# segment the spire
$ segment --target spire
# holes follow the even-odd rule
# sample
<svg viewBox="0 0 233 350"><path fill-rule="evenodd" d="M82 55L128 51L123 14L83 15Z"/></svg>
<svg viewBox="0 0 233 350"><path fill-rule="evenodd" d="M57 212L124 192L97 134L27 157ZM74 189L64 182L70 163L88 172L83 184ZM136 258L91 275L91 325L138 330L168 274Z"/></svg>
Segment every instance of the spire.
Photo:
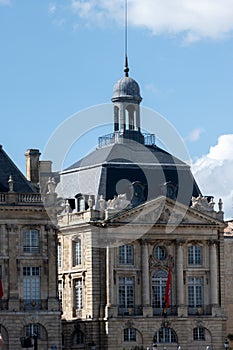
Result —
<svg viewBox="0 0 233 350"><path fill-rule="evenodd" d="M128 74L129 70L128 63L128 55L127 50L128 52L128 13L127 4L127 0L125 0L125 68L124 66L125 77L126 77L130 76Z"/></svg>

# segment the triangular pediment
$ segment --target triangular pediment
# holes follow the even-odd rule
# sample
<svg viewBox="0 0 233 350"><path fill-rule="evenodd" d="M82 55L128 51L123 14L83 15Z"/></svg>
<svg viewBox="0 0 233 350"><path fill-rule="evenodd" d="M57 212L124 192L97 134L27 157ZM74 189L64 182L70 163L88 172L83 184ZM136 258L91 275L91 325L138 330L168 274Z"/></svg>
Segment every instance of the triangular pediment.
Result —
<svg viewBox="0 0 233 350"><path fill-rule="evenodd" d="M196 225L212 225L225 226L223 222L215 217L215 212L212 213L212 215L208 215L197 210L186 206L176 201L167 198L162 196L162 197L157 198L131 209L126 210L116 213L109 213L109 216L107 222L114 224L130 224L153 225L165 225L174 226L183 225L187 226Z"/></svg>

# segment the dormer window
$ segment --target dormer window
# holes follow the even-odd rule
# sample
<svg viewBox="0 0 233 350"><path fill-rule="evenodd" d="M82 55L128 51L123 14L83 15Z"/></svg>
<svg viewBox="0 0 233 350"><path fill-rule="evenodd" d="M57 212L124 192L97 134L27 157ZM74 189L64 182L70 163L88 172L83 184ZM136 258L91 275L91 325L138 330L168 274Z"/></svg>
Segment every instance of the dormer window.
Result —
<svg viewBox="0 0 233 350"><path fill-rule="evenodd" d="M83 194L79 194L75 196L76 198L76 204L77 212L82 212L86 210L87 208L86 199L84 195Z"/></svg>

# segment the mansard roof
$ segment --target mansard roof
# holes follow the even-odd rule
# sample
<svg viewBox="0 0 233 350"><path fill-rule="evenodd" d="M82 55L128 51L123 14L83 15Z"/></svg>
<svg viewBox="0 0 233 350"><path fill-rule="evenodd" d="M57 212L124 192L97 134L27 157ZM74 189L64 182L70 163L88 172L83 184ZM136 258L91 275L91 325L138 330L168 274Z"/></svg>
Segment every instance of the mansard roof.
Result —
<svg viewBox="0 0 233 350"><path fill-rule="evenodd" d="M201 192L190 170L189 165L168 153L168 152L154 145L147 146L134 142L120 144L117 143L97 149L82 159L60 173L60 183L57 188L58 195L64 198L73 198L80 193L86 195L93 195L95 200L96 207L98 207L99 198L102 194L105 200L111 199L116 195L120 193L127 193L129 187L119 189L117 185L125 183L129 185L138 182L144 186L144 194L137 204L150 199L159 197L167 191L169 186L171 191L174 191L174 197L184 204L189 205L191 200L192 196L197 197ZM128 192L127 197L131 195Z"/></svg>
<svg viewBox="0 0 233 350"><path fill-rule="evenodd" d="M103 164L118 163L127 164L125 163L147 164L156 164L170 166L183 166L189 169L188 165L166 151L155 145L142 145L136 142L130 143L116 143L105 147L99 148L88 154L87 156L76 162L64 170L65 173L71 170L76 170L95 165ZM136 153L134 158L132 160L132 152Z"/></svg>
<svg viewBox="0 0 233 350"><path fill-rule="evenodd" d="M13 186L14 192L21 193L30 193L35 192L32 188L29 181L26 178L11 159L3 149L1 145L0 146L0 192L7 192L9 191L9 187L8 180L11 175L14 182Z"/></svg>

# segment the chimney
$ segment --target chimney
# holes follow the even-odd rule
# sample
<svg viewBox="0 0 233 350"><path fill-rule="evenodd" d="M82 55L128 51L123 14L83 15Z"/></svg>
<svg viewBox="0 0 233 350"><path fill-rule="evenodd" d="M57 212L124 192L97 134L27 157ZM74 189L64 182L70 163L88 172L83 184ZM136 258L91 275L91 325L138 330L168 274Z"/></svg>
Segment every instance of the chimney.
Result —
<svg viewBox="0 0 233 350"><path fill-rule="evenodd" d="M39 158L41 154L38 149L28 149L25 154L26 160L26 176L27 180L32 182L34 184L38 184L39 182L39 165L40 163Z"/></svg>

